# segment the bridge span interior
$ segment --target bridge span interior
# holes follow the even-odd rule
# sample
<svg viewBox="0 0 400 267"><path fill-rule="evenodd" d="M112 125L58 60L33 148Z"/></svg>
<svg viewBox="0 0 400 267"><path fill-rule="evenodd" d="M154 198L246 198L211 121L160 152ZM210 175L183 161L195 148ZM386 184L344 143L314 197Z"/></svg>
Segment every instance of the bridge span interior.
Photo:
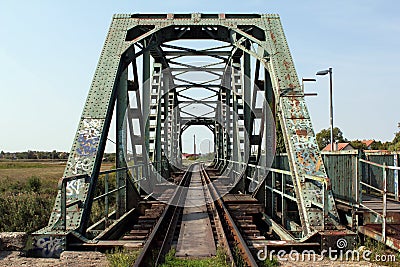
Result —
<svg viewBox="0 0 400 267"><path fill-rule="evenodd" d="M280 240L289 246L316 245L321 249L336 245L337 239L345 239L349 247L356 246L356 232L360 231L396 249L389 228L397 229L399 207L398 202L398 154L323 153L319 151L304 97L279 17L273 14L195 14L120 14L114 15L94 76L74 140L66 169L59 183L59 191L47 226L33 233L33 253L41 256L56 257L63 251L73 248L122 246L128 244L145 249L149 246L158 226L158 219L165 216L171 221L183 220L168 213L173 206L185 203L177 192L191 183L202 184L213 184L213 189L204 193L204 199L209 200L202 213L214 214L208 222L222 221L221 227L232 219L232 231L248 241L239 250L245 253L249 243L261 245ZM213 157L207 167L189 166L187 160L182 160L182 134L193 125L203 126L212 133ZM102 160L110 130L115 128L116 169L100 171ZM191 176L185 186L188 167L203 172L202 176ZM283 154L276 154L277 140L284 142ZM216 215L210 205L221 211L230 211L231 215ZM238 214L238 208L248 207L250 214ZM250 232L260 240L249 241ZM190 247L179 247L179 251L190 251ZM255 229L242 230L253 223ZM175 208L171 214L185 212ZM135 234L143 239L128 238ZM380 209L378 198L385 204ZM153 225L146 228L141 225Z"/></svg>

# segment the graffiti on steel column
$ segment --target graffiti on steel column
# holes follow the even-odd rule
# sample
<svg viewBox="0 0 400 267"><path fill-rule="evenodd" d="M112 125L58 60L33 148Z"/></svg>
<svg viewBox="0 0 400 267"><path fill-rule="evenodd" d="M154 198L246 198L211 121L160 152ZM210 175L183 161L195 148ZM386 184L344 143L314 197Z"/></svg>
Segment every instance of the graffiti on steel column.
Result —
<svg viewBox="0 0 400 267"><path fill-rule="evenodd" d="M82 186L84 182L83 179L76 179L78 180L74 180L67 183L66 192L67 196L74 196L79 194L80 189Z"/></svg>
<svg viewBox="0 0 400 267"><path fill-rule="evenodd" d="M84 173L90 170L91 162L91 158L97 153L97 149L100 138L102 121L99 119L84 119L82 129L78 131L78 135L76 147L75 152L72 159L68 164L69 171L73 175Z"/></svg>
<svg viewBox="0 0 400 267"><path fill-rule="evenodd" d="M50 257L57 256L61 253L62 247L61 245L62 241L60 238L58 238L50 236L51 237L43 237L38 239L35 243L35 247L42 251L41 252L41 253L43 257Z"/></svg>
<svg viewBox="0 0 400 267"><path fill-rule="evenodd" d="M72 175L76 175L78 174L85 173L90 170L91 160L90 158L84 158L77 156L75 156L72 162L69 162L68 165L70 171Z"/></svg>
<svg viewBox="0 0 400 267"><path fill-rule="evenodd" d="M73 175L87 173L90 171L92 164L92 157L96 155L101 133L102 120L98 119L84 119L82 129L78 131L77 146L74 154L72 159L68 163L68 169L70 174ZM79 180L74 180L67 183L67 195L70 196L79 195L80 189L84 183L83 179L77 179Z"/></svg>
<svg viewBox="0 0 400 267"><path fill-rule="evenodd" d="M97 151L97 147L100 139L101 120L97 119L84 119L83 124L83 129L79 131L78 136L78 146L76 150L76 154L82 157L94 156L95 155Z"/></svg>

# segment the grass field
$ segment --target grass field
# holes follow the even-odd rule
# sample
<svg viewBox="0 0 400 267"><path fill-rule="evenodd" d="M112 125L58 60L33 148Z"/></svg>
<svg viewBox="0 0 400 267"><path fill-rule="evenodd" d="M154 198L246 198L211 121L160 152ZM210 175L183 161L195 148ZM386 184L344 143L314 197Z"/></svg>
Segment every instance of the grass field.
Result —
<svg viewBox="0 0 400 267"><path fill-rule="evenodd" d="M65 162L23 162L14 161L10 162L0 162L0 192L5 192L12 191L13 188L20 188L25 186L30 177L38 177L42 183L42 187L48 189L48 191L52 190L56 191L58 180L62 177L65 166Z"/></svg>
<svg viewBox="0 0 400 267"><path fill-rule="evenodd" d="M65 168L66 162L39 161L35 162L29 161L0 161L0 231L19 231L32 232L46 226L54 203L57 192L57 185L59 180L62 176ZM113 164L108 163L102 165L102 170L108 169L112 168Z"/></svg>

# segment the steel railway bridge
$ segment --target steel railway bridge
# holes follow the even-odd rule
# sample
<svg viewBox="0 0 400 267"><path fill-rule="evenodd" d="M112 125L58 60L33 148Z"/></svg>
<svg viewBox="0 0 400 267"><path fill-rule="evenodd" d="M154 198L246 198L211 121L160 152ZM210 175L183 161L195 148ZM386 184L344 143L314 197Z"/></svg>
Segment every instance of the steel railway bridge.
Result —
<svg viewBox="0 0 400 267"><path fill-rule="evenodd" d="M248 266L257 264L256 249L265 246L336 248L352 248L356 242L356 232L360 231L393 247L398 247L388 228L396 229L398 218L398 154L373 155L334 152L323 154L319 151L304 97L278 14L195 14L120 14L114 16L94 76L74 140L64 175L60 180L58 192L48 225L34 233L32 253L46 257L58 257L63 250L73 249L125 247L142 249L137 265L147 266L153 246L161 253L153 264L162 261L162 257L172 247L176 247L177 253L188 256L195 250L209 256L216 252L189 245L187 236L204 239L209 249L221 245L236 265L239 257ZM182 134L193 125L201 125L213 135L214 159L208 166L200 163L188 166L182 159ZM110 129L115 129L116 169L100 171ZM284 154L276 155L276 138L284 140ZM195 228L209 226L199 233ZM192 220L198 223L190 227Z"/></svg>

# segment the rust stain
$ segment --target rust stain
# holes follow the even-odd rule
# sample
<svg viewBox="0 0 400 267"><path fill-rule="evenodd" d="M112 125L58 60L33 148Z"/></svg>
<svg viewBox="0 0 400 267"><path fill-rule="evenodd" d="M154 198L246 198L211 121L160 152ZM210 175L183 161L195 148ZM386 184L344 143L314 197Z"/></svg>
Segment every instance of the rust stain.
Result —
<svg viewBox="0 0 400 267"><path fill-rule="evenodd" d="M298 161L300 164L304 164L304 159L301 153L299 152L298 151L297 156Z"/></svg>
<svg viewBox="0 0 400 267"><path fill-rule="evenodd" d="M273 42L276 43L276 38L273 32L271 32L270 35Z"/></svg>
<svg viewBox="0 0 400 267"><path fill-rule="evenodd" d="M303 130L296 130L296 134L299 136L307 136L307 130L301 129Z"/></svg>
<svg viewBox="0 0 400 267"><path fill-rule="evenodd" d="M290 67L291 66L290 62L289 62L285 60L284 59L283 64L288 71Z"/></svg>
<svg viewBox="0 0 400 267"><path fill-rule="evenodd" d="M326 179L327 190L331 190L332 189L332 185L330 180L331 179L327 178Z"/></svg>
<svg viewBox="0 0 400 267"><path fill-rule="evenodd" d="M322 164L322 160L321 159L317 159L319 160L316 162L316 171L319 171Z"/></svg>

